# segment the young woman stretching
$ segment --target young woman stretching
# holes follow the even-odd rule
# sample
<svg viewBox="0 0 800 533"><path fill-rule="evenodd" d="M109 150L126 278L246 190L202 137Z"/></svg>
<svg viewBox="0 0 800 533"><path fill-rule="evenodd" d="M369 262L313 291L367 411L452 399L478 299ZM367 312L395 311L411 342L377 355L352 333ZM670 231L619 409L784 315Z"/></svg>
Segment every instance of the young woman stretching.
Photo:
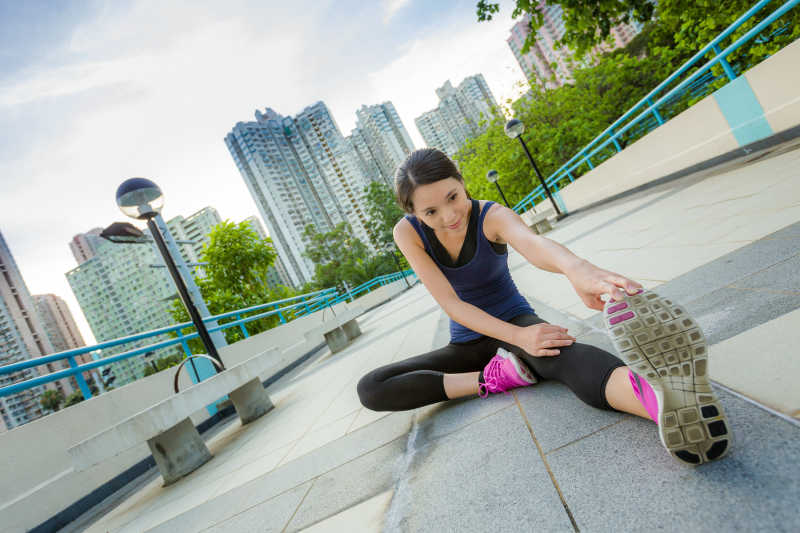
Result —
<svg viewBox="0 0 800 533"><path fill-rule="evenodd" d="M495 203L470 199L456 165L439 150L423 149L411 153L396 173L396 199L408 214L394 226L394 239L412 268L450 319L451 342L443 348L375 369L364 376L357 385L361 404L375 411L405 410L474 394L482 397L535 383L537 379L553 379L566 385L584 402L597 408L618 410L655 420L663 444L675 458L693 465L721 457L727 452L729 437L724 413L708 382L705 341L700 330L682 308L622 276L594 266L553 241L534 234L514 211ZM626 362L599 348L577 342L564 327L549 324L539 318L514 285L507 264L508 243L536 267L565 275L588 308L602 310L616 348ZM611 296L605 305L602 296Z"/></svg>

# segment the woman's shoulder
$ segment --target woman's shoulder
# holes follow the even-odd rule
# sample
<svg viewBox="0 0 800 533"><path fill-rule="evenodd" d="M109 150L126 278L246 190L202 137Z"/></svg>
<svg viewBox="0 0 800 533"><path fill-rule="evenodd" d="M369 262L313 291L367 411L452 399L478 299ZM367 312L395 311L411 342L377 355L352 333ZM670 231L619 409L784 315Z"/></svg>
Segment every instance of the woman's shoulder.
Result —
<svg viewBox="0 0 800 533"><path fill-rule="evenodd" d="M508 208L496 202L485 200L479 200L482 212L487 203L491 204L486 211L483 223L483 228L485 236L491 241L500 244L505 244L500 235L500 230L506 222L505 214Z"/></svg>

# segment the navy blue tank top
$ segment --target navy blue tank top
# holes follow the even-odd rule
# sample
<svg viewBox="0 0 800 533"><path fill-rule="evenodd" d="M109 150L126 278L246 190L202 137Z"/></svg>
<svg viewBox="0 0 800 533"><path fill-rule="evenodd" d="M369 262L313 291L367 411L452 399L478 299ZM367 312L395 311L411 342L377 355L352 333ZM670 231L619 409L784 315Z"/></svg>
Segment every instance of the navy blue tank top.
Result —
<svg viewBox="0 0 800 533"><path fill-rule="evenodd" d="M477 245L473 257L464 266L450 267L443 265L436 256L430 242L422 228L422 222L412 215L405 216L420 236L426 251L443 273L460 299L473 305L501 320L508 321L521 314L527 313L534 314L534 310L519 292L511 277L507 263L509 253L497 254L483 232L483 221L488 210L494 202L487 201L478 217L477 230ZM451 342L465 342L480 338L482 335L450 319ZM473 210L479 206L479 202L473 201Z"/></svg>

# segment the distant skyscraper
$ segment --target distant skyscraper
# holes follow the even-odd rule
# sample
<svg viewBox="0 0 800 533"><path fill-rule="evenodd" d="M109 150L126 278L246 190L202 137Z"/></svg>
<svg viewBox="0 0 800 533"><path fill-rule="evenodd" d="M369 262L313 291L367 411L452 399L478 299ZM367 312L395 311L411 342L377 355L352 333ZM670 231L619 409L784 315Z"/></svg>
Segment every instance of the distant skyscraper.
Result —
<svg viewBox="0 0 800 533"><path fill-rule="evenodd" d="M51 294L32 295L39 316L47 336L55 353L79 348L85 346L84 340L65 301L57 295ZM87 353L75 357L76 363L81 364L91 362L91 358ZM77 382L74 377L69 380L74 390L79 390ZM84 372L84 378L89 379L89 371Z"/></svg>
<svg viewBox="0 0 800 533"><path fill-rule="evenodd" d="M16 263L1 233L0 234L0 367L53 353L53 347L42 324L33 301ZM66 378L42 386L34 387L13 395L0 397L0 429L10 429L40 417L45 413L39 402L40 395L48 389L61 391L66 397L74 390ZM69 367L66 362L48 364L10 374L0 375L0 387L19 382L40 376L39 368L45 373L54 372Z"/></svg>
<svg viewBox="0 0 800 533"><path fill-rule="evenodd" d="M279 255L276 255L275 261L268 270L267 275L268 286L273 288L279 285L283 285L288 287L292 286L289 276ZM265 231L261 222L257 217L252 216L245 219L244 222L247 222L250 226L258 235L262 240L266 240L268 236Z"/></svg>
<svg viewBox="0 0 800 533"><path fill-rule="evenodd" d="M108 341L169 326L175 323L168 310L172 301L177 297L177 292L166 268L155 268L150 265L163 264L162 259L157 255L153 244L124 244L112 243L99 237L99 231L93 230L73 238L73 242L86 242L93 253L91 257L66 273L66 277L93 333L98 342ZM118 387L136 379L144 373L145 360L141 356L110 364L116 377L114 385ZM102 358L170 338L166 335L155 337L103 350ZM157 351L158 357L174 354L183 355L183 349L178 345Z"/></svg>
<svg viewBox="0 0 800 533"><path fill-rule="evenodd" d="M507 42L519 64L528 79L541 84L548 88L553 88L573 82L573 70L583 64L574 62L571 52L565 47L556 48L555 43L565 35L563 16L563 8L559 5L550 5L540 0L536 8L543 15L543 24L537 31L533 42L526 54L522 54L523 45L530 32L531 15L527 13L513 26ZM599 54L628 44L643 26L640 22L631 24L620 24L611 28L610 32L613 42L611 46L606 45L596 48L594 53Z"/></svg>
<svg viewBox="0 0 800 533"><path fill-rule="evenodd" d="M375 173L376 169L384 181L389 184L393 183L394 175L396 170L414 148L412 141L391 101L380 104L368 106L364 105L356 112L357 118L356 126L348 140L352 145L359 158L362 169L372 180L377 180Z"/></svg>
<svg viewBox="0 0 800 533"><path fill-rule="evenodd" d="M348 222L357 238L367 243L371 242L371 229L364 207L364 190L370 179L364 175L350 143L345 141L338 126L324 103L319 102L306 108L294 118L283 116L268 107L264 112L256 111L256 122L237 123L224 140L266 223L271 239L294 285L298 286L313 279L315 265L303 255L306 244L303 238L305 225L313 225L320 231L328 231L341 222Z"/></svg>
<svg viewBox="0 0 800 533"><path fill-rule="evenodd" d="M498 111L498 106L482 75L479 74L465 78L456 88L448 81L435 91L439 99L439 106L415 119L415 123L428 146L437 148L452 156L470 139L484 132L488 123Z"/></svg>

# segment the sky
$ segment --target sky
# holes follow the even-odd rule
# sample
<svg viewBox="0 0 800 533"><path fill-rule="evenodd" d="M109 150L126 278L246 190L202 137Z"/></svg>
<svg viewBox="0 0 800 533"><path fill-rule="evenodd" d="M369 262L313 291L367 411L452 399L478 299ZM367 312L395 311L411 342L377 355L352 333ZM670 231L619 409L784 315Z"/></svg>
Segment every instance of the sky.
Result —
<svg viewBox="0 0 800 533"><path fill-rule="evenodd" d="M475 0L381 0L373 2L318 0L136 1L0 1L0 228L31 294L55 293L67 302L87 343L95 340L64 275L77 266L68 244L76 234L128 219L115 206L116 187L128 177L143 176L156 182L165 194L164 218L186 217L209 205L217 209L222 218L238 222L259 212L222 139L237 122L253 121L255 110L270 107L284 115L293 115L321 99L329 107L344 136L354 129L358 107L392 101L417 148L425 145L412 119L437 106L436 89L449 79L456 86L465 76L482 73L498 103L520 95L523 75L507 44L513 2L501 0L501 10L491 22L477 22Z"/></svg>

